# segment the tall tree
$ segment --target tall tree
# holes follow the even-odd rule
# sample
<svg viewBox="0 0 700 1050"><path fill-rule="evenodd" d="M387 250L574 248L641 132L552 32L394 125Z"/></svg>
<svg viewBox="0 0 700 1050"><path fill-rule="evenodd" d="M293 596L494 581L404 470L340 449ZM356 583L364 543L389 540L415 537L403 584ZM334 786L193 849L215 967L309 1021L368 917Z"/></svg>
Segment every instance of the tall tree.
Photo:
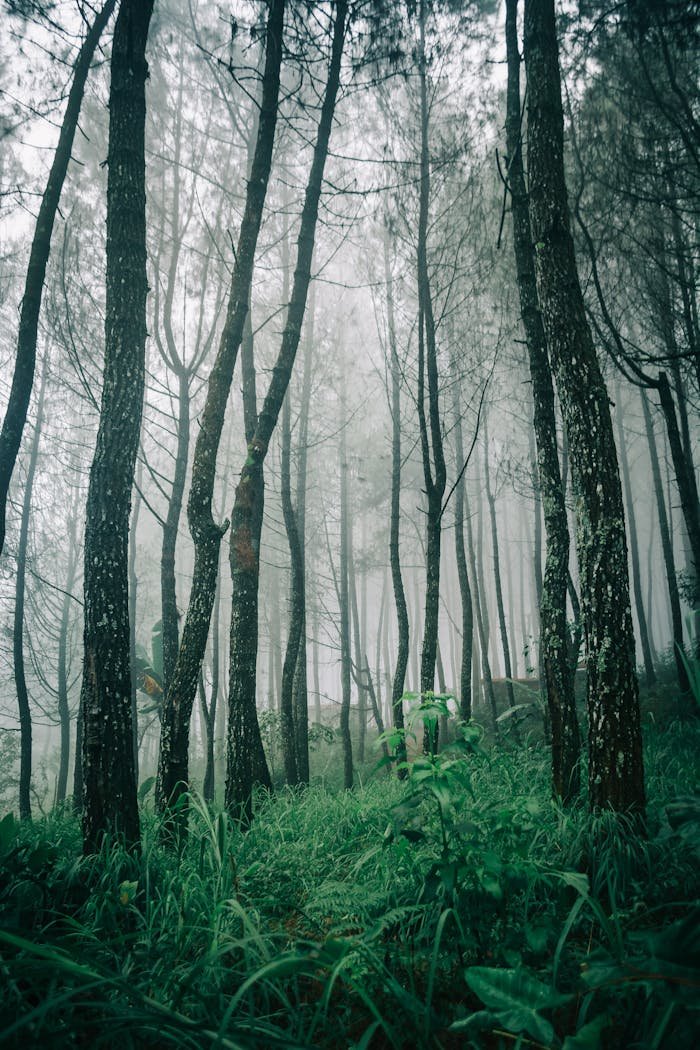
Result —
<svg viewBox="0 0 700 1050"><path fill-rule="evenodd" d="M255 150L246 192L246 201L236 252L226 319L216 359L209 377L205 404L196 441L188 506L188 521L195 547L195 563L188 608L176 665L164 704L156 796L158 806L163 810L186 790L189 778L188 765L189 726L200 671L205 652L216 591L220 546L229 523L218 525L213 518L212 507L217 457L235 365L249 308L249 299L255 254L270 173L277 120L285 1L272 0L268 13L265 42L265 68Z"/></svg>
<svg viewBox="0 0 700 1050"><path fill-rule="evenodd" d="M629 591L623 505L608 396L586 316L576 265L564 171L563 119L554 0L525 0L524 47L528 89L528 127L529 209L538 295L547 344L567 429L577 513L577 542L581 580L581 601L587 649L589 733L589 803L593 809L605 807L643 812L645 801L640 721Z"/></svg>
<svg viewBox="0 0 700 1050"><path fill-rule="evenodd" d="M258 625L259 547L263 508L263 465L289 383L300 338L310 280L318 210L340 79L341 62L347 24L347 0L337 0L330 63L297 242L297 257L291 295L280 350L236 490L232 514L230 560L233 586L230 649L229 715L227 733L227 775L225 796L227 808L248 821L252 816L252 793L257 770L263 777L266 771L256 711L256 676Z"/></svg>
<svg viewBox="0 0 700 1050"><path fill-rule="evenodd" d="M70 91L52 164L42 198L33 236L21 307L13 381L0 435L0 555L4 545L8 491L26 420L34 378L38 327L46 271L55 219L70 159L87 78L96 47L114 9L116 0L106 0L87 33L76 59Z"/></svg>
<svg viewBox="0 0 700 1050"><path fill-rule="evenodd" d="M401 567L400 545L401 451L401 377L397 346L394 305L394 286L389 249L390 245L388 221L385 217L385 229L383 242L384 271L386 286L387 312L387 334L390 365L392 439L390 524L389 549L392 584L397 622L397 653L391 692L393 723L399 731L396 753L399 778L406 778L406 747L403 735L404 725L403 697L409 654L409 624L406 598Z"/></svg>
<svg viewBox="0 0 700 1050"><path fill-rule="evenodd" d="M538 494L536 508L536 526L539 519L539 505L543 508L547 547L544 576L541 572L539 533L535 528L535 577L540 609L540 675L544 681L552 744L552 780L554 792L565 801L574 797L579 791L580 737L574 695L574 671L569 656L569 639L566 615L569 551L568 522L558 454L554 392L541 313L539 309L522 152L520 77L520 57L517 28L518 0L506 0L507 102L506 125L509 182L513 225L513 242L522 322L526 339L533 396L533 422L537 453Z"/></svg>
<svg viewBox="0 0 700 1050"><path fill-rule="evenodd" d="M426 17L426 1L420 0L418 16L419 20L418 67L420 90L420 182L417 248L418 310L418 380L417 401L424 480L427 501L426 532L426 593L420 676L420 690L423 695L434 689L439 620L442 501L446 484L446 474L439 406L439 383L435 323L428 260L428 234L430 198L429 113L425 39ZM424 751L435 754L437 747L437 723L426 723L423 745ZM427 375L428 414L425 410L425 381Z"/></svg>
<svg viewBox="0 0 700 1050"><path fill-rule="evenodd" d="M145 222L145 87L148 71L145 52L154 0L122 0L115 28L111 65L107 200L105 356L100 420L87 497L84 566L84 661L81 703L84 795L83 818L84 847L88 854L97 850L106 832L117 834L132 849L140 844L132 729L128 581L129 516L144 392L147 284Z"/></svg>

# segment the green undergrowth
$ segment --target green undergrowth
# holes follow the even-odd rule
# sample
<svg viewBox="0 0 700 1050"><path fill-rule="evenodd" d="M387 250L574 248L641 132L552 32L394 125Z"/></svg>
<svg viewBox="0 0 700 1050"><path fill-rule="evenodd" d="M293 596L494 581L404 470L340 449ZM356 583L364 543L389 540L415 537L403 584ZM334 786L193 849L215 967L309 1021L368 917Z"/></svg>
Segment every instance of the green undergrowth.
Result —
<svg viewBox="0 0 700 1050"><path fill-rule="evenodd" d="M177 852L164 849L156 816L143 808L143 853L138 861L107 845L98 857L81 859L78 821L67 812L21 827L10 815L0 825L0 1045L66 1047L376 1048L451 1047L650 1048L697 1046L700 981L700 809L697 779L699 729L686 725L651 726L647 734L648 824L645 832L610 813L591 818L582 805L565 812L549 798L547 756L543 746L482 750L479 728L472 727L438 759L417 758L403 783L382 769L356 792L284 791L257 800L255 821L246 833L196 797L191 800L190 834Z"/></svg>

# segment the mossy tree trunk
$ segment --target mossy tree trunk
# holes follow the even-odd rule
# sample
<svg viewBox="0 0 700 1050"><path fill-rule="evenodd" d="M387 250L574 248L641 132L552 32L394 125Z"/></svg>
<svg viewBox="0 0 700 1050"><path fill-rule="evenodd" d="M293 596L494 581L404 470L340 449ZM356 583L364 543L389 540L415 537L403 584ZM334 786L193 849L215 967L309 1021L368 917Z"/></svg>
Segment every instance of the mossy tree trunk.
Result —
<svg viewBox="0 0 700 1050"><path fill-rule="evenodd" d="M537 292L548 349L556 380L568 436L577 515L577 542L581 580L581 602L588 658L589 767L589 802L591 807L644 812L645 800L640 721L629 590L623 505L608 396L589 327L577 272L564 173L563 122L557 40L553 0L525 0L524 46L528 85L528 122L529 214L534 245Z"/></svg>
<svg viewBox="0 0 700 1050"><path fill-rule="evenodd" d="M135 462L139 442L144 391L147 294L145 200L145 87L148 71L145 52L153 5L152 0L122 0L115 28L111 64L107 200L105 354L101 411L87 498L84 567L84 663L81 699L84 801L82 817L85 852L98 851L106 833L118 835L130 849L141 848L134 759L131 695L128 565L129 522Z"/></svg>

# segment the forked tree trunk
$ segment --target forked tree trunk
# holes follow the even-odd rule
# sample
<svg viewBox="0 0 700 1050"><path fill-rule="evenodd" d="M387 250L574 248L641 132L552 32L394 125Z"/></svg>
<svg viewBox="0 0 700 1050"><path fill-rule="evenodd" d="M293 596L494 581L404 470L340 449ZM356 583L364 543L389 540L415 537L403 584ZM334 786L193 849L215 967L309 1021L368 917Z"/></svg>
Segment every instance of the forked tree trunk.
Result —
<svg viewBox="0 0 700 1050"><path fill-rule="evenodd" d="M539 305L567 430L578 519L577 533L582 608L588 654L589 798L590 807L643 812L645 801L638 690L635 668L622 497L608 397L589 328L577 272L564 173L561 91L553 0L526 0L524 46L528 81L529 207Z"/></svg>
<svg viewBox="0 0 700 1050"><path fill-rule="evenodd" d="M111 66L107 201L105 362L100 420L87 497L84 572L85 614L82 694L84 807L83 830L85 853L97 852L106 833L116 834L131 849L141 848L133 748L128 587L128 547L131 498L144 395L147 278L145 208L145 84L148 73L145 51L153 5L152 0L122 0L115 28Z"/></svg>
<svg viewBox="0 0 700 1050"><path fill-rule="evenodd" d="M34 379L38 325L53 228L62 190L70 159L88 73L98 42L114 9L116 0L106 0L88 32L78 54L56 149L37 217L30 253L20 314L15 367L10 394L0 434L0 555L4 546L8 491L26 420Z"/></svg>
<svg viewBox="0 0 700 1050"><path fill-rule="evenodd" d="M237 486L232 515L230 558L233 587L230 653L229 714L227 741L226 806L246 823L252 816L252 793L255 782L270 783L264 762L256 709L256 676L259 564L259 538L262 521L262 471L269 444L279 416L291 375L300 338L310 280L318 210L338 88L347 17L347 0L337 0L330 66L306 192L297 244L297 261L282 343L269 387Z"/></svg>
<svg viewBox="0 0 700 1050"><path fill-rule="evenodd" d="M235 258L226 320L216 359L209 377L206 400L196 441L188 506L188 520L195 548L195 563L187 613L176 665L164 703L156 799L160 811L176 801L189 783L188 756L189 726L200 671L206 648L217 583L220 545L228 524L218 525L213 519L212 506L217 456L232 379L249 305L249 297L255 254L270 173L277 118L285 1L272 0L269 8L265 42L265 67L255 152L246 191L246 201Z"/></svg>
<svg viewBox="0 0 700 1050"><path fill-rule="evenodd" d="M522 154L520 85L520 58L517 33L517 0L506 0L506 37L508 72L506 129L509 160L508 174L511 191L515 258L522 320L526 338L533 393L533 426L537 449L536 470L539 490L536 494L535 539L535 577L540 617L539 674L544 681L552 744L552 782L554 792L565 801L573 800L580 788L580 736L574 694L575 660L571 663L566 609L569 551L569 535L563 483L560 472L553 384L547 353L545 332L539 307ZM540 540L538 525L540 504L543 509L547 545L544 576L541 569Z"/></svg>

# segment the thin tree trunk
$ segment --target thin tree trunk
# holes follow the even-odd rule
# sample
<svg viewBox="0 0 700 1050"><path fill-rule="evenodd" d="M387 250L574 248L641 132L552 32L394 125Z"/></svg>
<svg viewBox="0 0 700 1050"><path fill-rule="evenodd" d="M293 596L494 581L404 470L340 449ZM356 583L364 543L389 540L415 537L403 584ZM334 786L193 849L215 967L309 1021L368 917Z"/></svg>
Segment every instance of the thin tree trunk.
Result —
<svg viewBox="0 0 700 1050"><path fill-rule="evenodd" d="M128 545L132 487L139 440L144 390L147 292L145 202L145 84L148 73L145 52L153 0L122 0L115 28L111 65L107 203L105 362L100 420L87 497L84 583L85 599L84 666L82 687L84 804L83 831L85 853L97 852L106 832L117 834L130 849L141 848L133 753L128 586Z"/></svg>
<svg viewBox="0 0 700 1050"><path fill-rule="evenodd" d="M616 395L618 406L617 416L619 456L625 501L630 553L631 557L633 590L645 672L646 685L651 688L657 681L650 647L646 616L643 602L638 542L631 481L622 416L620 385L618 381Z"/></svg>
<svg viewBox="0 0 700 1050"><path fill-rule="evenodd" d="M204 799L211 803L215 797L215 755L214 751L216 719L218 704L220 673L220 624L221 584L219 579L213 613L212 636L212 677L210 701L208 707L204 704L204 708L206 735L206 760L202 791Z"/></svg>
<svg viewBox="0 0 700 1050"><path fill-rule="evenodd" d="M457 384L454 389L455 435L458 481L454 492L455 506L455 550L461 605L461 646L459 710L461 720L467 722L472 716L472 688L471 681L474 623L472 596L468 573L464 537L465 486L463 473L464 455L462 425Z"/></svg>
<svg viewBox="0 0 700 1050"><path fill-rule="evenodd" d="M37 217L31 248L20 312L16 357L12 385L0 435L0 555L4 546L8 492L26 421L34 379L38 326L46 271L55 219L71 155L87 78L96 47L114 9L116 0L106 0L87 33L76 60L70 89L56 149Z"/></svg>
<svg viewBox="0 0 700 1050"><path fill-rule="evenodd" d="M68 527L69 551L64 594L62 604L59 638L58 661L58 710L60 730L60 741L59 764L56 787L56 805L64 804L67 791L70 756L70 725L69 692L69 657L68 648L69 640L71 603L74 599L71 593L76 580L78 560L77 518L75 505L71 509Z"/></svg>
<svg viewBox="0 0 700 1050"><path fill-rule="evenodd" d="M504 662L506 695L508 707L511 708L515 706L509 641L507 631L503 598L501 576L499 544L495 504L495 498L491 487L488 445L487 416L484 420L484 469L485 491L489 508L496 603Z"/></svg>
<svg viewBox="0 0 700 1050"><path fill-rule="evenodd" d="M640 720L629 593L623 506L608 397L589 328L577 273L563 165L563 122L557 40L553 0L526 0L524 49L528 81L529 208L532 238L535 244L535 264L538 298L548 347L564 415L569 442L578 517L578 545L582 608L588 656L589 759L589 803L594 810L606 806L643 813L645 802Z"/></svg>
<svg viewBox="0 0 700 1050"><path fill-rule="evenodd" d="M189 727L199 673L205 653L217 584L220 544L228 524L218 525L213 519L212 504L217 456L235 364L249 307L249 297L255 254L270 173L277 118L285 1L272 0L268 15L265 46L265 66L255 151L246 193L246 201L235 258L227 314L216 360L209 377L206 400L196 441L188 506L188 520L195 548L195 563L187 613L176 665L164 702L156 800L161 811L174 802L187 787Z"/></svg>
<svg viewBox="0 0 700 1050"><path fill-rule="evenodd" d="M136 491L130 525L128 557L129 619L130 653L130 670L132 733L134 772L137 784L139 775L138 695L138 676L136 658L136 634L138 579L136 571L137 539L136 539L142 501L139 491L141 484L141 466L137 463L136 476Z"/></svg>
<svg viewBox="0 0 700 1050"><path fill-rule="evenodd" d="M24 620L27 558L33 489L39 453L39 444L43 425L47 364L46 358L43 367L37 406L37 412L25 481L17 555L15 587L15 603L13 623L13 657L15 685L17 694L20 728L19 816L23 820L31 819L32 733L32 718L24 662Z"/></svg>
<svg viewBox="0 0 700 1050"><path fill-rule="evenodd" d="M307 647L306 580L306 502L308 442L312 373L312 359L314 343L315 287L312 283L305 341L298 446L296 492L296 518L303 572L300 606L301 620L301 629L294 680L294 709L296 754L298 775L301 783L308 784L310 777L309 767L308 714Z"/></svg>
<svg viewBox="0 0 700 1050"><path fill-rule="evenodd" d="M340 464L340 562L339 567L340 579L339 594L341 673L341 695L340 732L343 749L343 785L345 790L351 790L353 786L353 765L352 740L350 728L351 686L351 661L349 575L348 470L345 429L347 424L344 392L341 396L341 431L339 448Z"/></svg>
<svg viewBox="0 0 700 1050"><path fill-rule="evenodd" d="M481 599L481 592L478 580L471 517L468 513L466 517L467 531L467 545L471 574L473 607L475 612L480 644L483 682L485 695L491 713L494 731L498 734L497 711L491 671L488 653L488 637L485 629L483 612L484 606Z"/></svg>
<svg viewBox="0 0 700 1050"><path fill-rule="evenodd" d="M446 474L439 409L439 383L435 326L428 263L428 234L430 191L428 87L427 82L425 46L425 0L421 0L419 7L420 158L420 183L417 255L418 303L418 384L417 399L424 480L427 499L426 532L426 592L423 636L421 650L420 691L423 698L434 689L439 616L442 499L445 491ZM438 746L438 724L432 718L426 722L423 743L424 753L436 754ZM427 375L429 413L425 413L425 379Z"/></svg>
<svg viewBox="0 0 700 1050"><path fill-rule="evenodd" d="M291 557L290 574L289 628L282 675L282 686L280 706L282 751L287 785L296 785L299 779L298 775L293 697L294 680L302 629L302 620L300 604L303 600L303 560L291 494L291 427L290 390L288 389L282 409L281 497L284 521Z"/></svg>
<svg viewBox="0 0 700 1050"><path fill-rule="evenodd" d="M665 420L677 487L680 496L681 508L689 540L696 588L700 570L700 505L694 466L685 453L677 419L673 398L666 374L660 373L658 383L658 390L661 407Z"/></svg>
<svg viewBox="0 0 700 1050"><path fill-rule="evenodd" d="M252 818L252 791L256 779L270 783L266 773L255 704L259 562L258 540L262 521L262 473L264 461L282 406L293 368L300 337L309 286L318 210L338 88L347 17L347 0L337 0L331 59L297 243L297 262L282 343L269 387L237 486L232 515L230 558L233 587L230 656L229 713L227 744L226 807L247 822Z"/></svg>
<svg viewBox="0 0 700 1050"><path fill-rule="evenodd" d="M682 657L684 649L682 614L671 535L663 492L663 487L652 419L647 396L644 390L640 389L645 428L651 463L653 485L656 504L671 612L674 656L679 687L682 694L689 694L690 686L685 663Z"/></svg>

